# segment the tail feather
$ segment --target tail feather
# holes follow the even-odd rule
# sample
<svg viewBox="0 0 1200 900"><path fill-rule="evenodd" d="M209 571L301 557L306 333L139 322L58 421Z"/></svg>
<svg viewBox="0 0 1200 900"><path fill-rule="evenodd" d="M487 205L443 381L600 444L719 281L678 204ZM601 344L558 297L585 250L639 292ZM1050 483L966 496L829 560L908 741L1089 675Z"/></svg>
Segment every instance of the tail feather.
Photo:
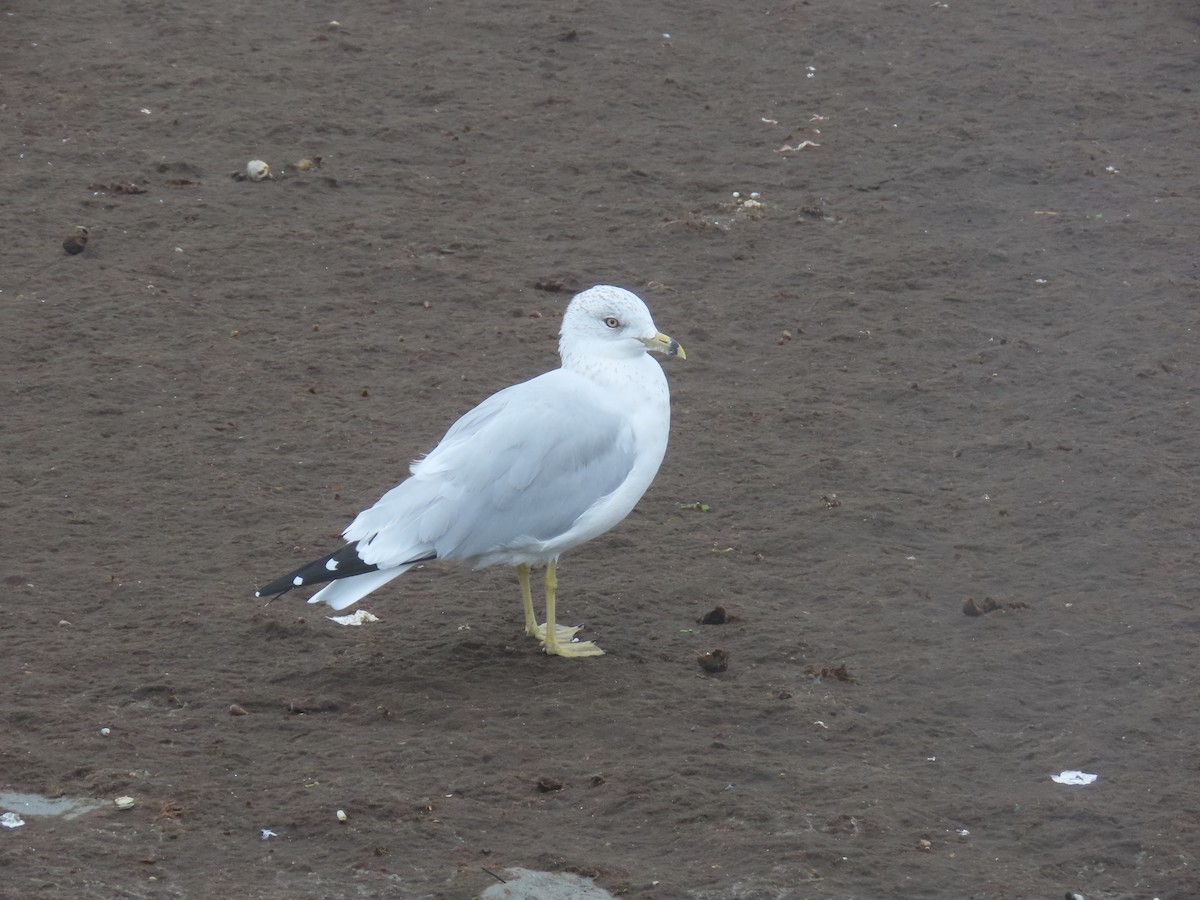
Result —
<svg viewBox="0 0 1200 900"><path fill-rule="evenodd" d="M309 598L308 603L324 602L333 609L338 610L344 609L408 570L417 563L410 563L405 565L365 573L333 581Z"/></svg>
<svg viewBox="0 0 1200 900"><path fill-rule="evenodd" d="M256 597L272 597L281 595L295 588L317 584L322 584L339 579L351 578L362 574L378 571L378 566L363 562L357 551L357 541L346 545L337 551L303 566L285 576L275 580L255 592Z"/></svg>

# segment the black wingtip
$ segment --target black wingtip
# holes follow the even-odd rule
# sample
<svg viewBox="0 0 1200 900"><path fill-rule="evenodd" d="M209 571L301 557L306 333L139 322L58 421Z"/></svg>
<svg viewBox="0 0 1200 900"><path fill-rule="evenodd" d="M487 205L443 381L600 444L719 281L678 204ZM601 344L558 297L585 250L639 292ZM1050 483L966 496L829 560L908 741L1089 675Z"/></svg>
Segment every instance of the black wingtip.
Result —
<svg viewBox="0 0 1200 900"><path fill-rule="evenodd" d="M357 542L354 542L329 555L313 561L284 576L273 581L255 591L255 597L277 597L299 587L322 584L339 579L376 571L378 566L363 562L357 552Z"/></svg>
<svg viewBox="0 0 1200 900"><path fill-rule="evenodd" d="M365 563L357 553L358 542L353 542L331 554L311 562L288 574L271 582L255 591L255 597L273 599L296 588L322 584L379 570L379 565ZM431 553L406 561L403 566L430 561L437 558L435 553Z"/></svg>
<svg viewBox="0 0 1200 900"><path fill-rule="evenodd" d="M254 592L255 598L265 598L272 599L282 595L293 589L296 586L292 582L291 576L286 576L270 583L259 589Z"/></svg>

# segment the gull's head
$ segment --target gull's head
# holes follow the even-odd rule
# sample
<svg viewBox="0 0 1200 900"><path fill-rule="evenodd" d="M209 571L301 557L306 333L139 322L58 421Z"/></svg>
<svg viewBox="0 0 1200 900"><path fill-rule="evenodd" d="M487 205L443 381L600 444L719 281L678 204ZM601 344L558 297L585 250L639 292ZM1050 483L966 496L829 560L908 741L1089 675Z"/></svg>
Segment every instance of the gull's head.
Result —
<svg viewBox="0 0 1200 900"><path fill-rule="evenodd" d="M598 285L576 294L567 307L560 332L560 352L565 359L577 352L618 358L636 356L648 350L686 359L686 355L677 341L658 331L644 302L630 291L610 285Z"/></svg>

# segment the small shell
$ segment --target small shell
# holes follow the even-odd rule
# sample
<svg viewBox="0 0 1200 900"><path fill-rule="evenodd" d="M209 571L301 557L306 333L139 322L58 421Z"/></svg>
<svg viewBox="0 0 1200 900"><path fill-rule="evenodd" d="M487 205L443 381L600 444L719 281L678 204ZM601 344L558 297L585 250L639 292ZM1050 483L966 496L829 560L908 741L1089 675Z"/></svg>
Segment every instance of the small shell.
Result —
<svg viewBox="0 0 1200 900"><path fill-rule="evenodd" d="M336 816L339 822L344 824L348 821L348 817L345 811L339 808L336 812Z"/></svg>
<svg viewBox="0 0 1200 900"><path fill-rule="evenodd" d="M265 161L256 159L248 162L245 169L247 178L252 181L258 182L272 177L269 165Z"/></svg>
<svg viewBox="0 0 1200 900"><path fill-rule="evenodd" d="M117 809L122 810L127 810L133 808L136 802L131 796L122 796L114 799L114 803Z"/></svg>

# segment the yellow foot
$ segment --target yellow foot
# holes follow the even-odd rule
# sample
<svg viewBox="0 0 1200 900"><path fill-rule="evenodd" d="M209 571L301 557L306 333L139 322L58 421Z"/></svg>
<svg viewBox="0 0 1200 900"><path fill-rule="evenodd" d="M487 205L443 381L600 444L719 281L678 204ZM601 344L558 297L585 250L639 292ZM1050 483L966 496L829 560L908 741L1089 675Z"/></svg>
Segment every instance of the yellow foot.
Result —
<svg viewBox="0 0 1200 900"><path fill-rule="evenodd" d="M569 658L591 657L604 655L604 651L593 642L569 641L570 642L549 641L543 640L542 645L543 651L549 655L556 655Z"/></svg>
<svg viewBox="0 0 1200 900"><path fill-rule="evenodd" d="M567 626L555 625L555 634L558 641L563 642L570 642L574 635L581 631L584 626L569 627ZM531 629L527 628L527 635L535 637L544 642L546 637L546 625L535 623Z"/></svg>

